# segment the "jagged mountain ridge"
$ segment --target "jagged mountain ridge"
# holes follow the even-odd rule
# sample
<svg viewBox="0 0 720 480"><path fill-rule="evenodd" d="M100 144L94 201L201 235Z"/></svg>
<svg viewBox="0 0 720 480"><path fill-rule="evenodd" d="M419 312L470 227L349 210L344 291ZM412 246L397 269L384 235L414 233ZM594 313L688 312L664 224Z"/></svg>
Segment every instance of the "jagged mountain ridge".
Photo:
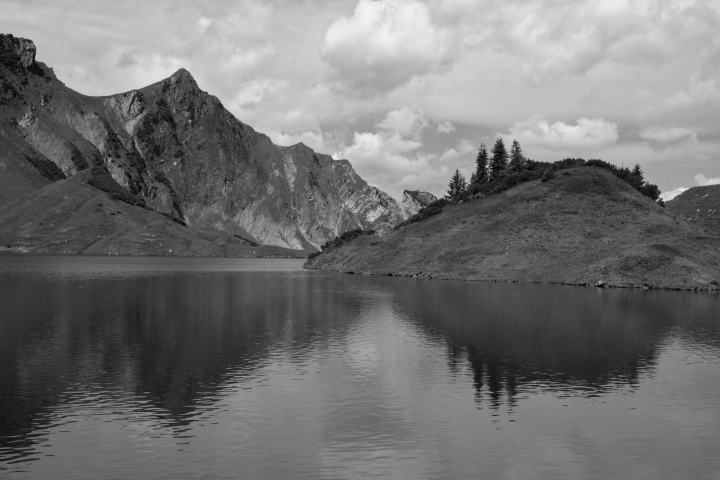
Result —
<svg viewBox="0 0 720 480"><path fill-rule="evenodd" d="M360 227L385 232L408 215L392 197L361 179L348 162L317 153L303 144L286 147L274 145L269 138L234 117L217 98L201 90L189 72L182 69L166 79L144 88L109 96L91 97L77 93L57 79L52 69L34 60L35 48L31 41L3 34L0 70L0 131L16 154L32 164L49 182L71 176L92 166L105 166L117 182L158 212L184 220L190 228L212 228L265 244L312 250L342 232Z"/></svg>

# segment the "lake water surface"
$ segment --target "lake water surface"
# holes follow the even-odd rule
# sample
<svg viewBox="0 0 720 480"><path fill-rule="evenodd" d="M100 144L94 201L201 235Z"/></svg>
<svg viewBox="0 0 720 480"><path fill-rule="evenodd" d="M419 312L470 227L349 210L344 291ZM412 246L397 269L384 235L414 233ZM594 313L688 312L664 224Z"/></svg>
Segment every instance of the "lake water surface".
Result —
<svg viewBox="0 0 720 480"><path fill-rule="evenodd" d="M0 478L78 478L405 479L581 479L720 479L720 298L717 294L627 290L359 276L303 271L298 260L141 258L0 255Z"/></svg>

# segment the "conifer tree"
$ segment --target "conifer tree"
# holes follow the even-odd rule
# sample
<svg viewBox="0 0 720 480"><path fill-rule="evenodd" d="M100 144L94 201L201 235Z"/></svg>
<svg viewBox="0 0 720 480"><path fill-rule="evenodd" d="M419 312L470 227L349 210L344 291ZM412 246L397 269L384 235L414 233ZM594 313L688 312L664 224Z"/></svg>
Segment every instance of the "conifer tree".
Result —
<svg viewBox="0 0 720 480"><path fill-rule="evenodd" d="M473 183L484 183L489 180L488 175L488 153L485 145L482 143L478 152L476 159L476 171L473 178Z"/></svg>
<svg viewBox="0 0 720 480"><path fill-rule="evenodd" d="M524 165L524 157L519 143L517 140L513 140L511 147L510 156L509 169L514 172L521 170Z"/></svg>
<svg viewBox="0 0 720 480"><path fill-rule="evenodd" d="M645 182L644 181L644 175L640 166L636 163L635 167L633 169L627 177L628 183L636 189L640 190Z"/></svg>
<svg viewBox="0 0 720 480"><path fill-rule="evenodd" d="M506 170L508 161L508 154L502 137L498 137L491 151L492 153L492 158L490 162L492 178L497 178L502 172Z"/></svg>
<svg viewBox="0 0 720 480"><path fill-rule="evenodd" d="M464 177L457 168L451 179L448 186L449 186L447 197L451 200L458 200L466 189L467 185Z"/></svg>

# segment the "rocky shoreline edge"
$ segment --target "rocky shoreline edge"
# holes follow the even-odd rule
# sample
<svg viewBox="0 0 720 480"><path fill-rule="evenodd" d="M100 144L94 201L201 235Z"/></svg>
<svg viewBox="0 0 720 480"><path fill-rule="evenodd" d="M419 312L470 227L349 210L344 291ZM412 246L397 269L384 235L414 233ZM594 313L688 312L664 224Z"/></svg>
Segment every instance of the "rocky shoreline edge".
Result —
<svg viewBox="0 0 720 480"><path fill-rule="evenodd" d="M660 285L655 285L650 283L636 284L620 284L610 283L603 280L599 280L594 282L583 282L540 280L490 279L457 277L442 275L423 274L422 272L414 273L396 273L392 272L384 273L362 272L350 270L344 271L313 268L306 265L303 267L309 270L330 271L341 274L351 275L384 276L425 279L430 280L443 280L473 282L502 283L534 284L555 285L563 285L590 288L590 287L602 289L629 289L652 290L684 291L705 292L711 293L720 292L720 286L716 285L704 286L683 287Z"/></svg>

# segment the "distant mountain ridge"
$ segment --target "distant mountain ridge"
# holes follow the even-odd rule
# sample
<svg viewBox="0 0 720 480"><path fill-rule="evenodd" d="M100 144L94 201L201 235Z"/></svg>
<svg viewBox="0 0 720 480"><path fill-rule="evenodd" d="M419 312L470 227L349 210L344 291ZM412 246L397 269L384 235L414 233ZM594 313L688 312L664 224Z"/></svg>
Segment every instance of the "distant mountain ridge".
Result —
<svg viewBox="0 0 720 480"><path fill-rule="evenodd" d="M346 231L360 228L386 232L409 215L407 210L387 194L365 182L346 160L335 160L302 144L286 147L274 145L269 138L236 119L217 98L201 90L190 73L182 68L168 78L146 87L114 95L91 97L74 92L57 79L52 69L35 60L35 47L32 41L2 34L0 38L0 139L4 148L4 180L0 178L0 187L8 187L0 196L0 209L19 196L32 194L51 182L64 180L94 166L105 167L118 184L152 210L183 222L193 229L212 229L256 243L313 251L326 241Z"/></svg>

